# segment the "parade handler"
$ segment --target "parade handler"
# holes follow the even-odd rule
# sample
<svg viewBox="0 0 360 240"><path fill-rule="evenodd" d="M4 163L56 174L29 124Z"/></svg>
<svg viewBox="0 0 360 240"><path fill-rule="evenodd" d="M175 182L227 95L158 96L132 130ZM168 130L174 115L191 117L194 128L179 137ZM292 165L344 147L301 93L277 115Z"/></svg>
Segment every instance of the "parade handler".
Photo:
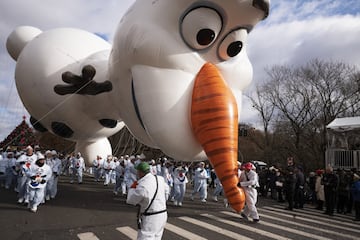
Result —
<svg viewBox="0 0 360 240"><path fill-rule="evenodd" d="M161 239L167 219L166 203L169 193L169 189L163 177L154 175L150 173L150 168L149 164L145 162L141 162L136 167L138 180L133 183L128 193L126 203L139 206L138 215L138 233L137 240L152 239Z"/></svg>
<svg viewBox="0 0 360 240"><path fill-rule="evenodd" d="M26 172L26 176L28 177L29 195L29 205L30 211L35 213L36 212L38 207L43 200L45 196L45 191L47 182L51 179L52 173L51 167L45 163L45 158L40 152L38 155L38 159L37 159L34 164L33 162L27 171Z"/></svg>
<svg viewBox="0 0 360 240"><path fill-rule="evenodd" d="M253 222L259 222L259 217L258 212L256 207L257 197L257 191L256 187L258 187L259 186L258 181L258 176L256 172L254 170L255 168L252 163L248 162L249 163L246 163L242 166L243 170L241 173L240 178L240 183L241 187L243 187L245 193L245 197L246 205L243 212L242 211L241 215L244 219L248 220L248 217L251 217L253 220Z"/></svg>

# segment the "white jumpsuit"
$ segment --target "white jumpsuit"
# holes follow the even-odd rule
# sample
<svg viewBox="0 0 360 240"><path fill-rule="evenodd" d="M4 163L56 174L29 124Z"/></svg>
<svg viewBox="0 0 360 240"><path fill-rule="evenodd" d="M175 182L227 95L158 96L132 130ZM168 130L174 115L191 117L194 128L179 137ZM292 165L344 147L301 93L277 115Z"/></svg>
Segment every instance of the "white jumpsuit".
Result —
<svg viewBox="0 0 360 240"><path fill-rule="evenodd" d="M104 159L100 158L93 160L93 172L96 183L97 182L102 178L103 174L103 169Z"/></svg>
<svg viewBox="0 0 360 240"><path fill-rule="evenodd" d="M105 178L104 185L106 186L110 183L112 174L114 169L115 169L116 165L115 165L114 161L108 159L108 160L105 161L103 165L104 172Z"/></svg>
<svg viewBox="0 0 360 240"><path fill-rule="evenodd" d="M82 183L83 172L85 169L85 163L84 159L80 156L79 157L75 157L71 159L72 163L71 162L72 172L71 182L73 182L76 175L77 175L77 179L78 183Z"/></svg>
<svg viewBox="0 0 360 240"><path fill-rule="evenodd" d="M241 172L240 179L240 183L241 187L243 187L246 199L245 198L246 205L244 209L243 214L254 219L258 220L259 218L258 212L256 207L257 197L258 193L256 187L258 187L258 176L256 172L252 170L251 169L248 173L245 170Z"/></svg>
<svg viewBox="0 0 360 240"><path fill-rule="evenodd" d="M50 198L54 199L56 196L57 192L58 180L58 176L60 175L61 169L61 160L55 157L52 158L48 160L47 158L47 162L48 162L49 160L50 164L46 163L48 164L52 171L52 176L47 183L46 193L47 197L46 195L47 200Z"/></svg>
<svg viewBox="0 0 360 240"><path fill-rule="evenodd" d="M12 186L13 183L16 183L17 177L17 172L15 171L16 163L16 158L12 157L13 156L8 156L7 161L7 166L6 177L5 188L8 189Z"/></svg>
<svg viewBox="0 0 360 240"><path fill-rule="evenodd" d="M34 164L37 159L37 155L35 154L30 155L24 154L23 153L16 161L16 168L18 172L18 178L17 182L18 196L19 199L18 202L21 203L24 201L26 202L24 203L28 203L29 196L28 191L29 186L27 185L28 179L25 173L29 168L32 164Z"/></svg>
<svg viewBox="0 0 360 240"><path fill-rule="evenodd" d="M128 190L130 188L134 181L136 181L137 177L137 172L135 168L134 163L130 161L129 160L125 166L124 180L126 184Z"/></svg>
<svg viewBox="0 0 360 240"><path fill-rule="evenodd" d="M162 236L165 225L167 221L166 202L167 198L169 194L169 190L168 186L165 182L164 178L160 176L155 176L149 173L140 179L139 178L136 188L130 188L128 192L127 201L128 204L137 205L141 206L140 212L143 213L150 203L152 198L155 194L156 188L156 177L158 180L158 190L154 200L147 212L152 215L142 215L141 229L138 230L137 240L160 240Z"/></svg>
<svg viewBox="0 0 360 240"><path fill-rule="evenodd" d="M117 195L119 189L121 188L122 195L125 195L126 193L126 185L124 181L124 171L125 173L124 163L122 162L116 166L114 170L116 174L116 182L114 187L114 191L112 192Z"/></svg>
<svg viewBox="0 0 360 240"><path fill-rule="evenodd" d="M52 175L52 171L50 167L46 164L40 167L34 163L32 163L28 171L26 171L26 176L28 177L29 195L29 202L30 208L36 211L37 208L39 204L43 201L47 182L51 177Z"/></svg>
<svg viewBox="0 0 360 240"><path fill-rule="evenodd" d="M195 194L198 192L199 192L201 201L205 202L207 197L207 180L209 177L207 171L203 168L198 167L195 171L194 182L194 187L193 191L191 195L191 199L193 199Z"/></svg>
<svg viewBox="0 0 360 240"><path fill-rule="evenodd" d="M188 170L187 168L176 168L174 171L174 192L175 190L174 199L174 205L176 205L181 206L183 201L184 196L186 191L186 185L188 182L188 178L187 180L186 174Z"/></svg>
<svg viewBox="0 0 360 240"><path fill-rule="evenodd" d="M0 184L1 186L5 185L6 179L7 166L8 164L7 159L2 157L1 155L0 157Z"/></svg>

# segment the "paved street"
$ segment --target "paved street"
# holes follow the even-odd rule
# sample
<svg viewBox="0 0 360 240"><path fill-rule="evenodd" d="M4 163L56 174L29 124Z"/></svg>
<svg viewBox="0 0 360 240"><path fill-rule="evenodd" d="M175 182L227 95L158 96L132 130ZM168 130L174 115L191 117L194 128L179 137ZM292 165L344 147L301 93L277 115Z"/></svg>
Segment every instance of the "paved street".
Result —
<svg viewBox="0 0 360 240"><path fill-rule="evenodd" d="M105 187L100 183L95 183L92 178L86 176L83 184L70 184L67 177L62 176L59 182L59 192L57 198L40 206L36 214L29 212L25 206L16 203L16 193L0 189L0 213L1 239L8 240L18 239L55 240L59 239L96 240L124 239L136 239L135 208L126 204L123 196L114 196L112 192L112 186ZM332 218L308 205L303 209L292 212L284 210L285 205L281 205L273 200L260 198L258 206L261 220L258 224L247 222L229 208L225 208L220 201L216 204L209 196L207 204L202 203L198 200L190 201L187 194L183 207L174 207L170 201L168 208L169 217L163 238L167 240L188 239L196 240L207 239L213 240L242 239L317 239L321 240L330 239L360 239L360 223L352 221L353 216L336 214Z"/></svg>

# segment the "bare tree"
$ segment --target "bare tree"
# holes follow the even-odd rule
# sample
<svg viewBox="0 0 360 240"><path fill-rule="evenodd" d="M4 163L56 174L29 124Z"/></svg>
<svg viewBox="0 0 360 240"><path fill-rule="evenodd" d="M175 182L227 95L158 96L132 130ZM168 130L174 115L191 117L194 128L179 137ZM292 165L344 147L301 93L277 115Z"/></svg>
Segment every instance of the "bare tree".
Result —
<svg viewBox="0 0 360 240"><path fill-rule="evenodd" d="M303 66L298 67L280 66L274 66L266 70L268 77L267 81L257 86L256 91L248 96L251 100L255 109L258 111L263 123L267 145L271 145L274 148L283 153L287 151L294 154L303 159L309 159L323 163L326 138L326 128L327 124L337 117L348 116L355 116L360 114L360 72L354 67L341 62L323 61L316 59ZM271 134L269 131L272 121L274 123ZM273 139L273 144L270 144L269 139L270 134ZM287 137L287 141L282 141Z"/></svg>
<svg viewBox="0 0 360 240"><path fill-rule="evenodd" d="M250 95L246 95L251 101L252 102L252 106L259 112L261 118L264 131L265 141L265 145L268 146L270 145L269 132L269 128L271 121L273 118L275 107L267 98L270 95L265 93L266 91L265 87L257 85L256 87L256 91Z"/></svg>
<svg viewBox="0 0 360 240"><path fill-rule="evenodd" d="M318 112L318 105L316 99L316 91L310 86L306 82L302 77L301 71L296 69L294 70L289 67L281 66L276 66L267 71L267 72L271 80L267 87L268 88L266 92L269 96L268 97L272 104L279 110L280 118L289 122L295 138L294 144L296 149L299 150L301 137L305 127L315 119L316 119Z"/></svg>
<svg viewBox="0 0 360 240"><path fill-rule="evenodd" d="M327 62L316 59L311 61L305 66L299 69L303 73L303 78L312 86L316 89L317 95L317 103L320 108L319 116L317 122L322 134L322 150L325 152L327 131L326 126L337 117L349 116L355 116L360 114L360 102L359 79L360 73L355 67L341 62Z"/></svg>
<svg viewBox="0 0 360 240"><path fill-rule="evenodd" d="M303 74L304 79L315 88L317 92L318 102L321 106L321 112L324 123L325 126L337 117L347 115L350 109L355 114L359 114L359 105L358 101L360 97L359 84L360 73L356 69L355 67L341 62L327 62L315 59L300 69Z"/></svg>

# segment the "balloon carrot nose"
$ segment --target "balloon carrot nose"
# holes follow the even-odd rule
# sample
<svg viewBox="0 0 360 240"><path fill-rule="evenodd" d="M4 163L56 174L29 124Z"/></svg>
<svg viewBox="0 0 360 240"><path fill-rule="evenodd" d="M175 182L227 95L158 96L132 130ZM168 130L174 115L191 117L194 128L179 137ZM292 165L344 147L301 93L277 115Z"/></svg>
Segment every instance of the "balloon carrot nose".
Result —
<svg viewBox="0 0 360 240"><path fill-rule="evenodd" d="M238 116L236 100L217 68L212 64L206 63L199 72L195 80L192 98L191 115L192 128L197 139L202 146L216 173L223 186L225 194L231 207L239 213L244 207L245 197L243 190L237 186L238 182L238 178L237 174L238 168L237 160L238 150Z"/></svg>

